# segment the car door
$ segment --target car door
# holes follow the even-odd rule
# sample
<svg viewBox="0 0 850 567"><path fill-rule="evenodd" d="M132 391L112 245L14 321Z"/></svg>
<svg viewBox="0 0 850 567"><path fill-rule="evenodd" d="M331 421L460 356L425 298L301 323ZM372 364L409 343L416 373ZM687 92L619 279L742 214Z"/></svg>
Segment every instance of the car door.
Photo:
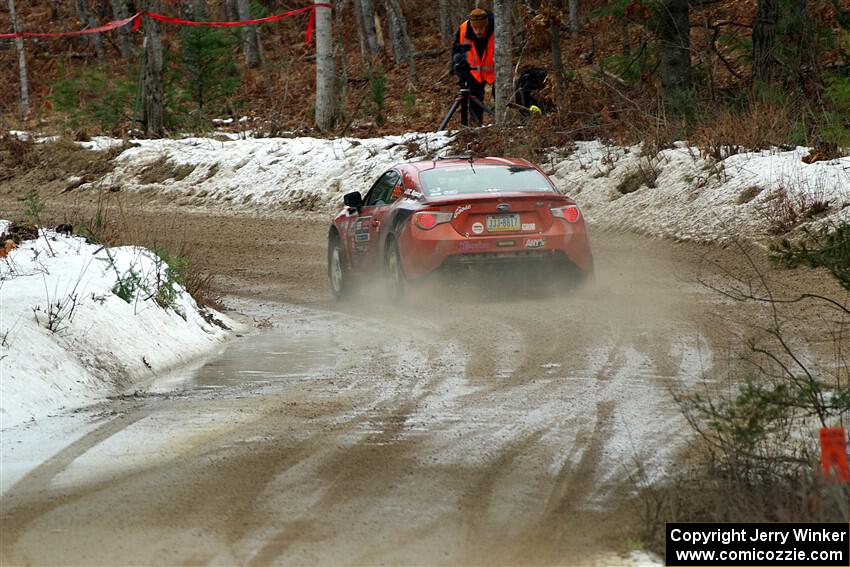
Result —
<svg viewBox="0 0 850 567"><path fill-rule="evenodd" d="M389 170L380 177L366 195L362 209L353 222L353 229L350 234L351 242L351 249L357 258L353 263L358 271L370 272L381 269L381 233L385 216L396 196L393 191L399 184L401 179L399 173L394 170Z"/></svg>

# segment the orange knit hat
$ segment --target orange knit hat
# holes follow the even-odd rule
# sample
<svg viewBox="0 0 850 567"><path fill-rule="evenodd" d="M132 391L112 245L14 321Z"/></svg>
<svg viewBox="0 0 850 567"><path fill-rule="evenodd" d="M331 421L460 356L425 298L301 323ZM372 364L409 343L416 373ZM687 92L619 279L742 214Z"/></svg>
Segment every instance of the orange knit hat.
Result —
<svg viewBox="0 0 850 567"><path fill-rule="evenodd" d="M487 12L480 8L475 8L470 12L469 16L469 20L473 22L480 22L488 20Z"/></svg>

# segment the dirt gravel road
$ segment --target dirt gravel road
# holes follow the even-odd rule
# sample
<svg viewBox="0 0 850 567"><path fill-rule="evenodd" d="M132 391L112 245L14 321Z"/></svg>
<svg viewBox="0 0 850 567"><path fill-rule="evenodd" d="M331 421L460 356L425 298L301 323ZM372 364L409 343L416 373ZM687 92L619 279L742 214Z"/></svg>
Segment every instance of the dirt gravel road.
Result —
<svg viewBox="0 0 850 567"><path fill-rule="evenodd" d="M733 304L695 281L702 276L716 282L730 280L725 271L745 265L740 252L595 231L592 242L597 260L597 284L576 293L537 297L533 290L515 296L493 288L427 288L402 307L388 302L375 287L342 304L331 301L325 279L325 222L318 219L222 217L185 213L178 216L182 234L218 274L229 306L266 325L234 340L228 352L193 373L174 390L155 384L151 392L119 399L74 417L76 434L45 462L29 468L3 495L0 564L172 565L513 564L629 564L621 556L640 532L640 502L634 498L634 478L641 466L650 481L673 469L687 429L670 397L671 389L693 388L722 369L759 314L755 307ZM49 433L51 421L4 433L6 467L28 460L26 441ZM765 270L779 287L824 289L825 277L816 272ZM162 213L135 215L141 225L162 222ZM805 307L791 314L805 326ZM64 211L54 204L55 219Z"/></svg>

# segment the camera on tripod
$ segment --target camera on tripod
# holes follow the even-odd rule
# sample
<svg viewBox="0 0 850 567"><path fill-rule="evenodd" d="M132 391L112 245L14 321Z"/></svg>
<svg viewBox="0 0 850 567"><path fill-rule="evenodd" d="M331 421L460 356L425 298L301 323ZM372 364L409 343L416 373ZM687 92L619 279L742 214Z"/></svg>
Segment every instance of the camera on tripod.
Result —
<svg viewBox="0 0 850 567"><path fill-rule="evenodd" d="M462 126L468 126L470 110L472 108L479 126L482 122L481 118L485 112L493 116L493 111L474 95L470 94L469 81L472 77L471 68L466 55L473 47L468 44L462 44L454 47L452 58L452 67L458 78L459 91L450 108L438 127L438 131L444 130L457 109L461 109L461 122Z"/></svg>
<svg viewBox="0 0 850 567"><path fill-rule="evenodd" d="M468 43L457 46L452 58L453 69L457 76L462 87L467 83L470 76L470 66L466 54L468 52L473 48Z"/></svg>

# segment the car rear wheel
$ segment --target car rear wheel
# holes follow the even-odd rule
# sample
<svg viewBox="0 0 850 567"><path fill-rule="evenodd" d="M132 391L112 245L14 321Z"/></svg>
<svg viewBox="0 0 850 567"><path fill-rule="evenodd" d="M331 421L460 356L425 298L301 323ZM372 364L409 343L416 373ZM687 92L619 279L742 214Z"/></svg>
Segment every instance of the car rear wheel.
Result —
<svg viewBox="0 0 850 567"><path fill-rule="evenodd" d="M388 292L389 296L393 298L401 298L404 294L406 283L406 278L404 274L399 248L395 240L391 239L388 241L386 261L386 276Z"/></svg>
<svg viewBox="0 0 850 567"><path fill-rule="evenodd" d="M351 291L350 275L344 263L342 245L338 236L335 234L329 238L328 249L328 274L332 293L335 299L340 300L349 295Z"/></svg>
<svg viewBox="0 0 850 567"><path fill-rule="evenodd" d="M566 265L562 266L562 272L561 276L565 285L569 289L579 289L593 282L594 280L594 274L592 269L588 270L582 270L570 261Z"/></svg>

